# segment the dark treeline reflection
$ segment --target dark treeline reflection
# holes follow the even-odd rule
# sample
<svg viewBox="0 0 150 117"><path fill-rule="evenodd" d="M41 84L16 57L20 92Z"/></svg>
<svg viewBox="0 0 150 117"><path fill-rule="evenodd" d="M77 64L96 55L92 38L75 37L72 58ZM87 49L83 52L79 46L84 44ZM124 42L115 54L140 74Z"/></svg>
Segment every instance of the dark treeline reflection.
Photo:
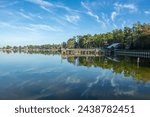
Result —
<svg viewBox="0 0 150 117"><path fill-rule="evenodd" d="M137 80L143 80L141 81L146 82L150 80L150 60L148 59L140 58L140 62L137 62L137 58L120 56L116 56L118 57L67 57L67 60L68 62L78 66L96 67L100 67L100 68L113 70L114 73L119 74L123 73L125 77L130 77L130 76L136 79Z"/></svg>
<svg viewBox="0 0 150 117"><path fill-rule="evenodd" d="M137 62L137 57L113 56L114 57L104 56L98 56L100 57L93 56L89 57L85 56L83 57L62 55L60 51L42 51L44 50L38 51L25 51L21 50L23 51L3 51L3 53L8 53L6 54L14 53L18 53L35 54L52 55L61 55L61 57L63 58L61 59L67 59L68 62L77 66L95 67L97 67L105 69L109 69L113 71L114 73L119 74L124 74L125 77L130 77L130 76L136 79L137 80L142 80L144 82L148 82L150 79L150 59L142 58L140 58L140 62Z"/></svg>

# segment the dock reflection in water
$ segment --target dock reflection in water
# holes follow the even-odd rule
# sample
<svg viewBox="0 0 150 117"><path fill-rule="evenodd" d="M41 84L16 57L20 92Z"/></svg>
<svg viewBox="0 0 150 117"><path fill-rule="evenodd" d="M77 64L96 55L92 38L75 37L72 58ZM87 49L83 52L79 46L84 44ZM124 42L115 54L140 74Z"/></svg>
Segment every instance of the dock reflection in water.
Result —
<svg viewBox="0 0 150 117"><path fill-rule="evenodd" d="M0 53L1 58L0 59L0 99L150 99L150 60L140 58L140 63L137 62L137 58L125 57L122 56L118 57L110 57L88 56L83 56L79 57L75 56L65 56L53 53L43 55L43 54L30 53L26 54L22 53L9 53L11 54L4 53Z"/></svg>

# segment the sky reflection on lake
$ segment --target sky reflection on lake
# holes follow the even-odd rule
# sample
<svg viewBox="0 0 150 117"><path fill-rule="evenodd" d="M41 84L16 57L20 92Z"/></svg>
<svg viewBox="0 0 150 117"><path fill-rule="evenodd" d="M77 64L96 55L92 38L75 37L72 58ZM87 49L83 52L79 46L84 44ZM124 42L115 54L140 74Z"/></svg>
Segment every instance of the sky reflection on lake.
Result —
<svg viewBox="0 0 150 117"><path fill-rule="evenodd" d="M105 57L88 57L90 58L84 57L79 58L77 57L69 57L65 59L59 55L53 55L31 54L26 54L20 53L22 54L17 53L13 54L0 53L0 99L150 99L150 65L149 60L141 60L140 66L137 66L134 58L118 58L116 62L112 59Z"/></svg>

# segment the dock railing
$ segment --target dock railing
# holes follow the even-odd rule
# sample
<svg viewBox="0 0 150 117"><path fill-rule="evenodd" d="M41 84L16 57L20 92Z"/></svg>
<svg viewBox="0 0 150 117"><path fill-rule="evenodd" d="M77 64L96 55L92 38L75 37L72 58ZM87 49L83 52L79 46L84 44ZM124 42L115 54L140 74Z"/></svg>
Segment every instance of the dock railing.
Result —
<svg viewBox="0 0 150 117"><path fill-rule="evenodd" d="M124 55L136 57L149 58L150 58L150 50L125 50L115 49L114 52L114 54L119 55Z"/></svg>

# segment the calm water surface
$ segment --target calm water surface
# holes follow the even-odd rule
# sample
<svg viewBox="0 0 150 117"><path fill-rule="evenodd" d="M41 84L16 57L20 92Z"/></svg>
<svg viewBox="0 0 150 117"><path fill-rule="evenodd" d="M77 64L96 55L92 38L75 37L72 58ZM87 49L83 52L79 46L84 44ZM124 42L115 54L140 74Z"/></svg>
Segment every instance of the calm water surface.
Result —
<svg viewBox="0 0 150 117"><path fill-rule="evenodd" d="M69 57L58 55L49 54L49 55L38 54L12 53L9 54L0 52L0 99L150 99L150 59L140 59L139 65L136 61L137 58L123 57L117 57L113 58L109 57Z"/></svg>

